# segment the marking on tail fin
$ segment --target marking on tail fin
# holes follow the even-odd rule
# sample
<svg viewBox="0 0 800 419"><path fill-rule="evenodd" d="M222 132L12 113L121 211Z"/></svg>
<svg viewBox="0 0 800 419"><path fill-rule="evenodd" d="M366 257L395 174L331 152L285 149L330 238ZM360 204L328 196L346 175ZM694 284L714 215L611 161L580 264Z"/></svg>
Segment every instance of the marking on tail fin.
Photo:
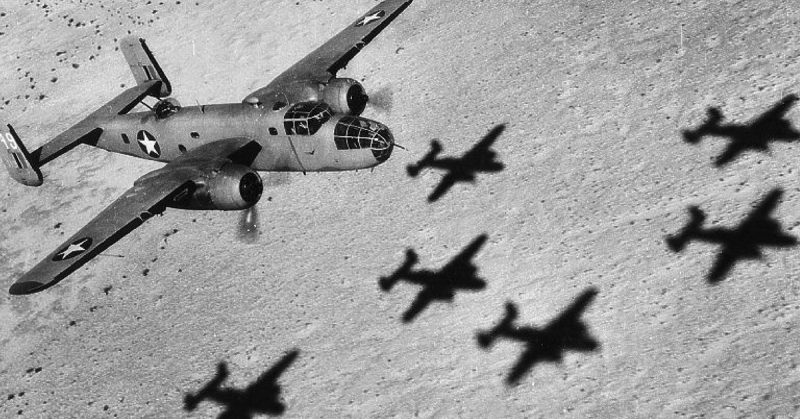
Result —
<svg viewBox="0 0 800 419"><path fill-rule="evenodd" d="M19 183L30 186L38 186L42 184L43 177L36 163L38 159L32 158L22 143L11 125L7 125L9 132L0 132L0 140L5 148L6 155L0 151L0 160L2 160L10 176Z"/></svg>

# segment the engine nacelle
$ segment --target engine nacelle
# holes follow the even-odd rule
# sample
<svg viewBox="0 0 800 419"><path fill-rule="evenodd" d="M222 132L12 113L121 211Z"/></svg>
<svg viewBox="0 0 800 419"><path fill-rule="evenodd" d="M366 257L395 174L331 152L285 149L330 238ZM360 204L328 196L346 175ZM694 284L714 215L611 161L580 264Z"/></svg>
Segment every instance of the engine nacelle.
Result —
<svg viewBox="0 0 800 419"><path fill-rule="evenodd" d="M263 189L262 179L257 172L246 166L231 163L227 163L211 170L195 182L195 188L181 195L177 196L169 206L184 209L209 210L242 210L250 207L257 203L261 196Z"/></svg>
<svg viewBox="0 0 800 419"><path fill-rule="evenodd" d="M338 114L359 115L364 111L369 99L364 88L358 81L347 78L334 78L324 87L321 93L321 99L330 106L334 112Z"/></svg>

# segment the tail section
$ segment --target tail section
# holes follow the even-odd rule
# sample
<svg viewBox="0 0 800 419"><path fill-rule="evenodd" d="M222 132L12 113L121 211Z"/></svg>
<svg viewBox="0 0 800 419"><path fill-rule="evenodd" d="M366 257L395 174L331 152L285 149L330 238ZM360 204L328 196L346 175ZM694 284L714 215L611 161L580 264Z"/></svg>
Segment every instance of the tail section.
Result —
<svg viewBox="0 0 800 419"><path fill-rule="evenodd" d="M689 210L691 219L681 232L676 235L667 237L666 241L670 249L674 252L679 252L683 250L690 239L691 239L697 235L706 217L702 210L695 206L691 206Z"/></svg>
<svg viewBox="0 0 800 419"><path fill-rule="evenodd" d="M12 178L18 182L30 186L40 186L43 182L43 177L38 165L38 161L32 158L11 125L7 125L8 132L4 132L0 131L0 140L3 144L5 151L0 150L3 162Z"/></svg>
<svg viewBox="0 0 800 419"><path fill-rule="evenodd" d="M442 150L441 144L436 140L431 140L431 149L425 157L421 160L415 164L409 165L407 167L407 173L412 177L416 177L424 167L431 165L436 159L438 155Z"/></svg>
<svg viewBox="0 0 800 419"><path fill-rule="evenodd" d="M167 78L150 50L147 46L144 39L139 38L135 36L128 36L120 40L120 48L126 60L130 67L137 84L141 85L150 81L156 80L161 82L161 89L154 94L158 97L168 97L171 93L171 86Z"/></svg>

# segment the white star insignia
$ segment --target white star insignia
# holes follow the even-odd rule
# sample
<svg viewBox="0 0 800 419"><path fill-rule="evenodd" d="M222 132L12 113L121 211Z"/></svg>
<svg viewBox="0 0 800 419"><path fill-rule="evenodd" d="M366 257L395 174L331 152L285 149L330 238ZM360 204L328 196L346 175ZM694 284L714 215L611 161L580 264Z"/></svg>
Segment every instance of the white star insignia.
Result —
<svg viewBox="0 0 800 419"><path fill-rule="evenodd" d="M368 15L364 17L359 21L357 22L355 26L358 27L366 25L372 22L380 19L385 15L385 11L379 11L372 14Z"/></svg>
<svg viewBox="0 0 800 419"><path fill-rule="evenodd" d="M145 148L145 152L149 155L155 157L159 157L160 153L158 149L156 148L158 143L153 139L152 135L146 132L142 132L141 135L143 138L139 139L139 143Z"/></svg>
<svg viewBox="0 0 800 419"><path fill-rule="evenodd" d="M91 244L91 239L87 238L83 238L72 243L67 247L60 252L55 255L54 260L64 260L68 258L83 252L88 249Z"/></svg>

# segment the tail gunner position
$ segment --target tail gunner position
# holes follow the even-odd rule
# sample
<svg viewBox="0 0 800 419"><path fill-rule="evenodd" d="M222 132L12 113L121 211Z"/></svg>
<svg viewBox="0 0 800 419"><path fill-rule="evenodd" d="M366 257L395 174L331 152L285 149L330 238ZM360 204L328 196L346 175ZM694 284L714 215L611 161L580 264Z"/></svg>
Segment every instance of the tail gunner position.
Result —
<svg viewBox="0 0 800 419"><path fill-rule="evenodd" d="M144 175L129 190L10 287L10 294L27 294L42 290L58 282L155 214L163 212L167 207L208 210L239 210L251 207L260 199L263 186L257 171L341 171L373 167L389 159L395 144L388 126L360 116L369 100L364 88L357 80L335 77L337 73L369 42L409 6L412 0L385 0L331 39L281 74L268 85L251 93L240 103L182 107L171 97L170 83L143 39L128 37L121 40L120 46L137 83L75 125L32 152L28 151L10 124L7 132L0 132L0 155L12 178L25 185L38 186L43 182L40 167L82 143L118 153L167 163L164 167ZM147 112L128 113L148 96L159 99Z"/></svg>

